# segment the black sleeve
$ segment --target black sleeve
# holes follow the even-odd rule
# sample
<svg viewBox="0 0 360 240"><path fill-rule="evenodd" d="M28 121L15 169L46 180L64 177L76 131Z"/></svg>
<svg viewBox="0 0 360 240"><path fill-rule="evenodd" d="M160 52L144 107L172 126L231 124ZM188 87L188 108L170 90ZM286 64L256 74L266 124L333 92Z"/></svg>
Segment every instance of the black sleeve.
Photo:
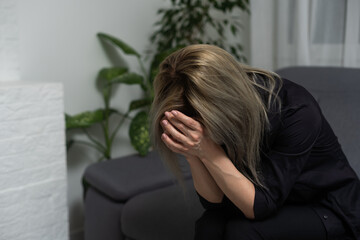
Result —
<svg viewBox="0 0 360 240"><path fill-rule="evenodd" d="M199 197L201 203L203 207L207 210L220 210L225 213L229 216L235 216L233 215L241 216L245 217L243 213L238 209L236 205L235 205L228 199L226 195L224 195L221 203L212 203L208 201L204 198L198 193L197 193Z"/></svg>
<svg viewBox="0 0 360 240"><path fill-rule="evenodd" d="M207 210L211 210L220 209L225 207L225 194L221 203L213 203L208 201L203 197L196 191L197 194L199 198L201 205Z"/></svg>
<svg viewBox="0 0 360 240"><path fill-rule="evenodd" d="M256 187L255 192L254 211L255 219L263 219L273 214L284 204L297 178L301 172L308 159L311 150L321 130L322 116L318 107L314 103L310 103L295 107L284 113L282 126L279 130L275 141L273 145L267 153L263 153L261 161L262 174L266 188Z"/></svg>

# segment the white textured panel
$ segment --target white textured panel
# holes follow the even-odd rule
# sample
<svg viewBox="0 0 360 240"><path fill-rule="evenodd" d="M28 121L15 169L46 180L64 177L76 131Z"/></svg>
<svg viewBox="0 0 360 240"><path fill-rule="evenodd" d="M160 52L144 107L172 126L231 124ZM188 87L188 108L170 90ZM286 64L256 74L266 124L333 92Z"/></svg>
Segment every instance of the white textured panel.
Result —
<svg viewBox="0 0 360 240"><path fill-rule="evenodd" d="M54 228L62 232L62 239L67 239L67 223L67 209L66 199L64 199L64 193L66 193L66 186L63 179L59 180L49 181L35 184L33 185L25 185L20 188L0 193L0 212L1 216L5 216L0 219L0 229L6 229L6 231L0 231L0 239L35 239L60 239L51 237L55 234Z"/></svg>
<svg viewBox="0 0 360 240"><path fill-rule="evenodd" d="M62 100L53 100L55 101L41 102L35 104L30 102L22 103L14 103L10 104L0 105L0 112L2 113L0 116L0 122L5 121L20 120L24 119L37 118L40 116L44 116L45 117L57 115L63 113L63 109Z"/></svg>
<svg viewBox="0 0 360 240"><path fill-rule="evenodd" d="M50 181L59 178L63 179L66 171L64 164L62 163L53 164L34 168L35 167L29 168L24 168L19 171L8 172L4 174L0 175L0 189L3 191L9 189L17 188L31 183L43 181Z"/></svg>
<svg viewBox="0 0 360 240"><path fill-rule="evenodd" d="M6 139L0 140L0 150L2 157L26 153L31 154L35 154L39 152L42 153L47 152L49 153L59 148L64 151L65 136L64 132L50 132L39 135L36 135L28 137L10 138L7 141Z"/></svg>
<svg viewBox="0 0 360 240"><path fill-rule="evenodd" d="M30 154L26 152L19 154L10 155L4 156L0 156L1 167L0 168L0 175L5 174L11 172L17 171L24 168L34 168L59 162L63 162L65 158L65 154L64 147L62 146L52 150L48 149L36 149Z"/></svg>
<svg viewBox="0 0 360 240"><path fill-rule="evenodd" d="M0 123L3 122L18 120L26 120L35 118L52 117L57 117L62 114L64 114L63 95L63 88L62 84L56 83L40 83L24 82L18 81L20 82L4 82L0 84L0 112L2 113L0 116Z"/></svg>
<svg viewBox="0 0 360 240"><path fill-rule="evenodd" d="M63 89L61 84L51 83L2 82L0 88L0 136L0 240L43 240L47 239L68 240L67 176L66 167L65 138L65 126L63 108Z"/></svg>
<svg viewBox="0 0 360 240"><path fill-rule="evenodd" d="M42 134L58 130L60 126L64 123L64 114L62 113L56 116L46 117L41 117L30 119L24 119L11 121L7 121L1 122L0 127L0 140L5 139L16 137L23 137L30 136L38 134Z"/></svg>
<svg viewBox="0 0 360 240"><path fill-rule="evenodd" d="M13 82L9 83L2 83L0 86L0 104L6 104L26 102L45 102L53 100L58 100L58 99L62 100L63 96L63 88L61 84L55 83L40 84L36 83L28 82Z"/></svg>

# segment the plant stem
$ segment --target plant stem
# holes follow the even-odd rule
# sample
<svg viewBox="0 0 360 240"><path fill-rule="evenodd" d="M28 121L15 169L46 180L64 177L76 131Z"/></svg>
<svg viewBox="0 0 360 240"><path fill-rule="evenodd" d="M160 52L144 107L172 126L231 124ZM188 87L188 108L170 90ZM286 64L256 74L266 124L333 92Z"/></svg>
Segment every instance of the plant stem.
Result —
<svg viewBox="0 0 360 240"><path fill-rule="evenodd" d="M86 145L91 147L97 150L101 153L104 154L104 152L96 145L85 141L79 140L77 140L74 142Z"/></svg>
<svg viewBox="0 0 360 240"><path fill-rule="evenodd" d="M112 143L115 136L121 126L124 122L125 120L128 116L130 112L129 111L124 115L123 116L123 117L116 127L112 134L111 133L110 142Z"/></svg>
<svg viewBox="0 0 360 240"><path fill-rule="evenodd" d="M133 119L133 118L129 116L130 111L129 111L124 114L118 112L114 113L117 114L122 117L130 120Z"/></svg>
<svg viewBox="0 0 360 240"><path fill-rule="evenodd" d="M108 127L109 127L108 117L105 122L106 123L102 123L104 135L106 147L105 150L105 154L104 154L107 159L110 159L111 157L111 145L109 139L109 131Z"/></svg>
<svg viewBox="0 0 360 240"><path fill-rule="evenodd" d="M148 96L153 97L153 93L151 84L147 73L143 63L140 57L137 57L141 70L143 73L145 83L143 84L147 87L146 94Z"/></svg>
<svg viewBox="0 0 360 240"><path fill-rule="evenodd" d="M100 149L103 151L107 150L106 149L100 142L95 139L89 134L85 128L81 128L82 130L87 136L94 144L95 145Z"/></svg>
<svg viewBox="0 0 360 240"><path fill-rule="evenodd" d="M105 145L106 147L104 156L108 159L112 158L111 157L111 143L109 140L109 127L110 109L110 101L112 90L112 85L109 85L109 93L108 98L105 105L105 121L104 125L102 122L103 129L102 127L104 133Z"/></svg>

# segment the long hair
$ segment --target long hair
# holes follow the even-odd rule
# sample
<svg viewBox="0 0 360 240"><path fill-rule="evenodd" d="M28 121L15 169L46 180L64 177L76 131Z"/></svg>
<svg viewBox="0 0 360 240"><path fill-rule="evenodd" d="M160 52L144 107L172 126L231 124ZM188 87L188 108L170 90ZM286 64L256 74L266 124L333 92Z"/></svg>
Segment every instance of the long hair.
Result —
<svg viewBox="0 0 360 240"><path fill-rule="evenodd" d="M168 149L161 139L163 131L160 123L164 116L165 111L178 110L200 122L214 142L225 147L228 157L240 172L256 185L263 186L259 164L261 143L265 132L269 127L268 112L274 104L280 106L278 97L280 78L274 73L244 65L236 61L231 55L221 48L211 45L199 44L185 47L170 55L161 63L159 72L154 81L154 99L151 111L151 135L154 146L160 153L162 157L178 178L181 174L175 154Z"/></svg>

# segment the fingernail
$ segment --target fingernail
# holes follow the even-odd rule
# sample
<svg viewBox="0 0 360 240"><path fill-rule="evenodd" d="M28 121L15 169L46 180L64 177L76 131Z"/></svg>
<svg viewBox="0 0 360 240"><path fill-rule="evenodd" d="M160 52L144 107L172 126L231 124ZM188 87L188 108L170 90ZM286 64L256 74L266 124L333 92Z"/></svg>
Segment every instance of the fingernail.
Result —
<svg viewBox="0 0 360 240"><path fill-rule="evenodd" d="M168 117L170 117L170 113L169 112L165 112L165 115Z"/></svg>
<svg viewBox="0 0 360 240"><path fill-rule="evenodd" d="M162 138L166 138L167 137L165 133L163 133L162 136Z"/></svg>
<svg viewBox="0 0 360 240"><path fill-rule="evenodd" d="M177 111L174 110L170 112L172 112L172 114L177 115Z"/></svg>
<svg viewBox="0 0 360 240"><path fill-rule="evenodd" d="M167 125L168 122L165 120L162 121L164 125Z"/></svg>

